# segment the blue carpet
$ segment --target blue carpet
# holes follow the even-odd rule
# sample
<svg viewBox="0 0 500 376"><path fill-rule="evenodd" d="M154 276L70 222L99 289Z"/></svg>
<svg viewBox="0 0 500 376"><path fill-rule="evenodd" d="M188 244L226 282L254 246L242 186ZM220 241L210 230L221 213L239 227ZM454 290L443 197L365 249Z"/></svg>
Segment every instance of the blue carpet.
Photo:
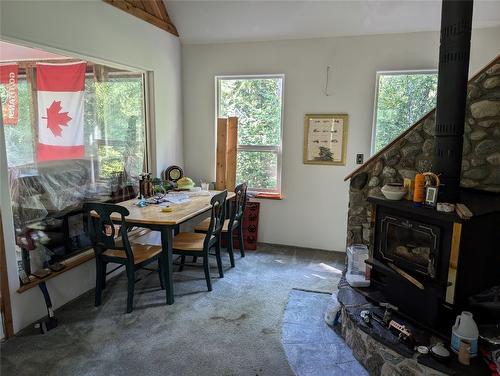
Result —
<svg viewBox="0 0 500 376"><path fill-rule="evenodd" d="M282 330L282 342L289 364L297 376L318 376L353 375L360 376L369 374L354 357L351 350L345 343L341 336L326 324L323 318L326 308L331 298L329 294L320 293L298 290L292 290L289 295L289 299L284 314Z"/></svg>

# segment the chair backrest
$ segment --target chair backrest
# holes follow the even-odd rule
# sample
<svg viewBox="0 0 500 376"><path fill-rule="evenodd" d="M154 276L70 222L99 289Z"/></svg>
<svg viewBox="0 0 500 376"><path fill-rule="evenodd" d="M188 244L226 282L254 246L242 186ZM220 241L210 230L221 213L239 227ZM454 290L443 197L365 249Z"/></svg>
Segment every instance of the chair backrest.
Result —
<svg viewBox="0 0 500 376"><path fill-rule="evenodd" d="M117 249L125 251L128 258L133 260L133 255L127 235L128 225L125 219L129 214L128 209L118 205L106 203L96 203L91 202L83 204L83 210L87 215L87 224L86 229L93 244L96 253L101 253L107 249ZM122 242L121 246L117 245L116 240L116 232L115 225L111 219L112 213L117 213L121 216L120 227L120 233Z"/></svg>
<svg viewBox="0 0 500 376"><path fill-rule="evenodd" d="M210 222L209 226L204 242L206 247L210 247L219 237L223 227L225 218L225 207L227 194L227 190L225 190L217 194L212 197L211 202L211 211Z"/></svg>
<svg viewBox="0 0 500 376"><path fill-rule="evenodd" d="M233 203L231 212L229 220L229 228L232 229L233 224L236 222L241 222L246 204L247 198L247 183L245 182L237 185L234 191L236 195Z"/></svg>

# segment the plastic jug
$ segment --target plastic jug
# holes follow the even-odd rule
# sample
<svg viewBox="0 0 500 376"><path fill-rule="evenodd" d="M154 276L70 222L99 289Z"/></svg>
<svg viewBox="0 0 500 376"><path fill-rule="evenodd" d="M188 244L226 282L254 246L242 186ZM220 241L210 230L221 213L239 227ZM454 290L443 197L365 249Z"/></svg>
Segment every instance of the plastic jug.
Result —
<svg viewBox="0 0 500 376"><path fill-rule="evenodd" d="M350 286L355 287L366 287L370 285L370 280L367 274L367 266L365 262L369 257L369 252L367 246L362 244L353 244L347 248L347 258L348 264L347 268L346 279Z"/></svg>
<svg viewBox="0 0 500 376"><path fill-rule="evenodd" d="M461 340L470 343L470 357L474 357L477 355L478 347L478 337L479 333L478 328L474 320L471 312L463 311L456 319L455 324L452 328L451 348L455 353L459 353L460 344Z"/></svg>

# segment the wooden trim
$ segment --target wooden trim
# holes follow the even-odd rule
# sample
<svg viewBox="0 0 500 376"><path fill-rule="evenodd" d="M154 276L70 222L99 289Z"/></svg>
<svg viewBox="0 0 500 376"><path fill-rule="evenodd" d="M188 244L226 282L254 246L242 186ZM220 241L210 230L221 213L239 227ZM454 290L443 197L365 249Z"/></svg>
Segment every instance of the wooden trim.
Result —
<svg viewBox="0 0 500 376"><path fill-rule="evenodd" d="M445 301L450 304L454 304L455 297L456 283L458 264L459 260L460 248L461 235L462 225L461 223L453 223L453 229L451 246L451 250L449 262L449 267L447 280L448 284Z"/></svg>
<svg viewBox="0 0 500 376"><path fill-rule="evenodd" d="M434 108L417 121L409 128L387 145L368 159L367 161L344 178L344 181L347 181L359 172L385 152L409 133L418 125L423 121L427 119L429 116L435 112L436 108ZM472 83L476 79L495 64L500 63L500 55L498 55L477 73L471 77L468 81L468 83Z"/></svg>
<svg viewBox="0 0 500 376"><path fill-rule="evenodd" d="M227 136L227 149L226 151L227 155L226 176L226 189L229 191L234 191L236 184L237 153L238 139L238 117L228 117Z"/></svg>
<svg viewBox="0 0 500 376"><path fill-rule="evenodd" d="M30 282L21 286L17 290L18 293L22 293L34 287L38 286L39 283L44 282L55 277L76 267L94 258L94 249L90 249L62 262L63 265L65 265L65 268L61 270L56 272L52 272L48 276L39 279L35 277L29 277L34 279Z"/></svg>
<svg viewBox="0 0 500 376"><path fill-rule="evenodd" d="M351 173L344 178L344 182L348 180L359 172L365 167L369 164L377 159L381 155L384 153L414 129L418 125L427 118L435 112L435 108L426 114L419 120L413 125L402 133L396 138L383 148L372 156L363 164Z"/></svg>
<svg viewBox="0 0 500 376"><path fill-rule="evenodd" d="M178 37L179 35L177 30L169 18L165 20L157 17L156 15L149 13L139 7L128 1L124 0L103 0L104 2L124 11L153 25L166 31ZM157 3L156 6L164 6L164 4ZM166 13L166 7L165 10Z"/></svg>
<svg viewBox="0 0 500 376"><path fill-rule="evenodd" d="M38 150L37 144L38 136L38 95L36 77L35 68L36 67L32 66L26 69L26 80L28 84L29 88L29 105L30 115L32 130L33 137L32 138L33 158L36 162L38 160L37 156Z"/></svg>
<svg viewBox="0 0 500 376"><path fill-rule="evenodd" d="M0 298L1 296L0 305L0 310L3 316L4 332L5 338L9 338L13 336L14 332L12 314L10 294L7 271L6 252L3 234L3 224L2 219L0 213Z"/></svg>
<svg viewBox="0 0 500 376"><path fill-rule="evenodd" d="M162 0L145 0L147 1L143 1L143 2L146 7L149 6L152 10L152 14L161 19L167 21L168 14L166 14L166 9L164 5L161 1Z"/></svg>
<svg viewBox="0 0 500 376"><path fill-rule="evenodd" d="M216 157L216 190L224 190L226 187L226 172L227 160L226 156L227 144L227 126L228 118L217 118L217 134Z"/></svg>
<svg viewBox="0 0 500 376"><path fill-rule="evenodd" d="M475 74L468 80L468 83L470 83L475 80L479 78L482 74L496 64L500 64L500 54L499 54L489 62L485 67L480 70Z"/></svg>

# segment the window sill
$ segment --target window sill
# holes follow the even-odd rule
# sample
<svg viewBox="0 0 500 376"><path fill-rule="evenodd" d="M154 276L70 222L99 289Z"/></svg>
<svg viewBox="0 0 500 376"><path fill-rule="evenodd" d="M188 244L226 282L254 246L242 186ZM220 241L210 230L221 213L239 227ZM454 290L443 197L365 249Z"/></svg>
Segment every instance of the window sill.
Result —
<svg viewBox="0 0 500 376"><path fill-rule="evenodd" d="M281 200L285 199L284 198L284 195L280 193L276 193L260 192L255 192L255 194L254 198L259 199Z"/></svg>

